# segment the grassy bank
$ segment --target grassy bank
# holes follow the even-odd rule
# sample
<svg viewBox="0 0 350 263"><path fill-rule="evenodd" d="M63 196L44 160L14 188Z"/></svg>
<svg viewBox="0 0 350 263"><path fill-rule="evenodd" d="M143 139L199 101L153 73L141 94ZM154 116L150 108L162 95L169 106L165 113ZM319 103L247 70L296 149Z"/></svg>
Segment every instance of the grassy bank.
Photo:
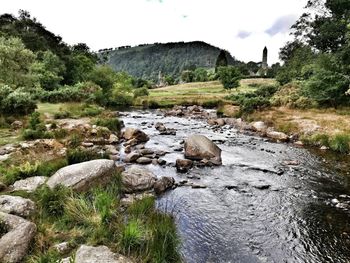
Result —
<svg viewBox="0 0 350 263"><path fill-rule="evenodd" d="M161 106L166 106L171 107L175 105L189 104L206 105L214 104L219 101L225 102L225 96L238 93L242 93L246 92L250 90L254 90L258 85L274 83L274 80L268 79L244 79L246 80L241 80L241 84L239 88L231 90L225 90L222 85L219 81L203 82L188 83L176 85L160 88L150 90L150 95L146 98L140 98L137 104L142 104L142 100L146 100L157 103Z"/></svg>

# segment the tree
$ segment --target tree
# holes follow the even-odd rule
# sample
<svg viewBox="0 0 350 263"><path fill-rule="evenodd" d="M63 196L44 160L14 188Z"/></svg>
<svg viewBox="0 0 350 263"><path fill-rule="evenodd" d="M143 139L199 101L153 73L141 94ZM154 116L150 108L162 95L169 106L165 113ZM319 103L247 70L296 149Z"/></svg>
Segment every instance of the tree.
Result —
<svg viewBox="0 0 350 263"><path fill-rule="evenodd" d="M236 67L230 66L226 66L228 67L220 67L218 68L218 72L219 78L225 89L230 89L239 87L239 81L240 81L242 77L240 72Z"/></svg>
<svg viewBox="0 0 350 263"><path fill-rule="evenodd" d="M194 72L191 70L184 70L183 72L182 70L181 76L181 80L187 83L193 82L194 80Z"/></svg>
<svg viewBox="0 0 350 263"><path fill-rule="evenodd" d="M35 59L35 56L33 52L27 49L19 38L8 38L0 37L0 82L9 85L14 88L21 87L32 87L33 83L32 75L30 73L30 69Z"/></svg>
<svg viewBox="0 0 350 263"><path fill-rule="evenodd" d="M223 50L221 50L216 61L215 73L216 72L217 72L219 67L226 67L228 65L228 61L226 56L226 52Z"/></svg>
<svg viewBox="0 0 350 263"><path fill-rule="evenodd" d="M203 82L208 81L208 74L206 69L202 68L197 68L194 72L194 81L199 82Z"/></svg>
<svg viewBox="0 0 350 263"><path fill-rule="evenodd" d="M98 85L102 88L104 93L108 93L112 90L114 82L116 81L117 76L115 72L111 67L104 65L102 66L96 66L88 76L88 80L92 81Z"/></svg>
<svg viewBox="0 0 350 263"><path fill-rule="evenodd" d="M59 87L60 83L63 79L62 75L64 74L65 70L65 66L58 56L50 51L45 51L43 52L38 52L37 57L37 61L32 65L31 70L33 74L34 78L36 78L42 88L46 90L53 90Z"/></svg>

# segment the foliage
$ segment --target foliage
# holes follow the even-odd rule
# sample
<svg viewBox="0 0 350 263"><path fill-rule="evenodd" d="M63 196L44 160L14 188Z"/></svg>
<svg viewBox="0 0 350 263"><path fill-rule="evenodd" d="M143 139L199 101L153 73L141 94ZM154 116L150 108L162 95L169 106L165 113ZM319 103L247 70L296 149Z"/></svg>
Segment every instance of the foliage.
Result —
<svg viewBox="0 0 350 263"><path fill-rule="evenodd" d="M148 88L144 87L142 88L138 88L133 91L134 95L134 99L135 98L142 96L148 96L149 94Z"/></svg>
<svg viewBox="0 0 350 263"><path fill-rule="evenodd" d="M102 65L94 68L90 74L89 73L88 79L101 87L104 93L110 93L113 87L113 85L116 80L116 74L112 68L108 66L104 65Z"/></svg>
<svg viewBox="0 0 350 263"><path fill-rule="evenodd" d="M342 153L349 153L350 151L350 135L346 134L337 134L330 140L329 144L330 148L334 151Z"/></svg>
<svg viewBox="0 0 350 263"><path fill-rule="evenodd" d="M208 74L206 69L204 68L196 68L194 72L194 81L199 82L203 82L208 81Z"/></svg>
<svg viewBox="0 0 350 263"><path fill-rule="evenodd" d="M186 83L189 83L194 81L195 76L193 71L191 70L184 70L181 74L181 80Z"/></svg>
<svg viewBox="0 0 350 263"><path fill-rule="evenodd" d="M227 67L228 65L228 61L226 52L224 50L220 50L220 52L216 60L215 68L215 72L218 72L218 69L221 67Z"/></svg>
<svg viewBox="0 0 350 263"><path fill-rule="evenodd" d="M0 36L0 83L4 83L14 88L21 87L29 87L33 85L32 76L30 73L30 69L35 59L34 53L27 49L19 38L6 38Z"/></svg>
<svg viewBox="0 0 350 263"><path fill-rule="evenodd" d="M23 139L28 140L40 139L47 138L52 138L53 136L54 135L46 130L46 126L41 122L40 117L40 113L38 112L33 112L30 117L29 120L29 126L27 129L23 130L22 135Z"/></svg>
<svg viewBox="0 0 350 263"><path fill-rule="evenodd" d="M222 105L223 105L223 101L219 99L217 100L208 100L203 102L202 105L203 107L208 108L216 108Z"/></svg>
<svg viewBox="0 0 350 263"><path fill-rule="evenodd" d="M229 89L236 88L239 86L239 82L242 77L240 71L235 67L229 66L227 67L220 67L218 68L218 72L219 78L225 89Z"/></svg>
<svg viewBox="0 0 350 263"><path fill-rule="evenodd" d="M32 97L29 93L23 92L20 90L12 90L9 86L0 84L0 113L7 115L24 115L28 114L32 112L37 108L36 103L33 99Z"/></svg>

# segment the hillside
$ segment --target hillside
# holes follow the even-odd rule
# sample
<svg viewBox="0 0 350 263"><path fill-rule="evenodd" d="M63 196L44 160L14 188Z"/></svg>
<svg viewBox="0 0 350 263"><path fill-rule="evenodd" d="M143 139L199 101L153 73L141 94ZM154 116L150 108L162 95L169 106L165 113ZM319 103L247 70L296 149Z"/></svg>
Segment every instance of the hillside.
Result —
<svg viewBox="0 0 350 263"><path fill-rule="evenodd" d="M99 54L102 61L111 66L117 71L124 71L136 77L140 77L148 79L157 79L160 70L165 75L178 76L183 70L195 67L214 68L220 49L204 42L190 42L186 43L182 42L170 43L162 44L158 43L154 44L141 45L134 47L121 47L113 50L111 49L100 50ZM227 51L227 59L229 64L235 64L236 62L235 58L230 55Z"/></svg>

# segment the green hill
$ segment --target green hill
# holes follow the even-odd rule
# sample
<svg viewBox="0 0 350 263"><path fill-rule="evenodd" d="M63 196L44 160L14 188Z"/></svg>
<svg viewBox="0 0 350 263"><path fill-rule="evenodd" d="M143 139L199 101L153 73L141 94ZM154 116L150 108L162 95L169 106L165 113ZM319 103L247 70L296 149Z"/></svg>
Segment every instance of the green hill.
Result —
<svg viewBox="0 0 350 263"><path fill-rule="evenodd" d="M124 71L135 77L139 77L147 79L157 79L160 70L165 75L179 76L182 71L188 69L192 69L196 67L211 68L215 68L216 61L221 49L204 42L195 41L197 42L183 42L162 44L158 43L153 44L141 45L134 47L121 47L114 49L105 49L99 51L99 55L102 61L110 66L117 71ZM238 62L226 50L226 56L229 64L235 65Z"/></svg>

